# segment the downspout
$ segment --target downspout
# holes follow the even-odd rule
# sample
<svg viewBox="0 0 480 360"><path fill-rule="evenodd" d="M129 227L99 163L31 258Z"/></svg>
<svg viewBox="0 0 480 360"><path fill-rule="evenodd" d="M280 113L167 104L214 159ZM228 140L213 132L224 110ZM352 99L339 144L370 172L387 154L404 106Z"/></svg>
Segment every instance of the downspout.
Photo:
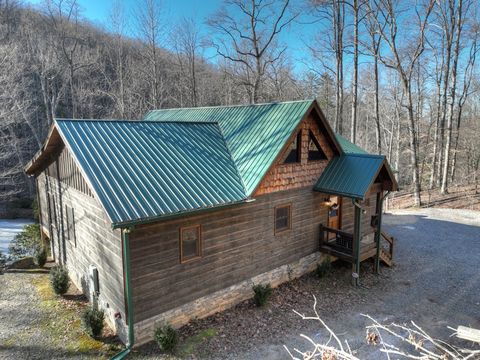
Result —
<svg viewBox="0 0 480 360"><path fill-rule="evenodd" d="M377 231L375 235L376 247L375 269L377 274L381 273L380 272L380 251L381 229L382 223L383 203L385 198L389 195L390 191L389 189L383 197L381 196L378 197L377 211L378 211L377 227Z"/></svg>
<svg viewBox="0 0 480 360"><path fill-rule="evenodd" d="M352 198L352 203L355 209L354 216L354 240L353 238L354 244L354 263L352 277L354 287L359 285L360 261L360 256L361 222L361 215L363 210L361 206L357 202L356 200Z"/></svg>
<svg viewBox="0 0 480 360"><path fill-rule="evenodd" d="M134 325L133 306L131 290L130 267L130 257L129 234L132 228L126 228L122 230L123 251L124 263L125 285L124 289L125 297L127 303L128 333L128 343L126 348L112 357L111 360L120 360L125 358L130 352L134 344L135 339L134 336Z"/></svg>

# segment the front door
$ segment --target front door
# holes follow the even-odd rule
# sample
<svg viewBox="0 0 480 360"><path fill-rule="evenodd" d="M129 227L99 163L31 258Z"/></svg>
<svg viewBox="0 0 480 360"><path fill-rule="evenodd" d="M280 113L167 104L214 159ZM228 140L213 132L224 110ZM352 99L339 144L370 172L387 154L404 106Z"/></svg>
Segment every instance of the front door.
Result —
<svg viewBox="0 0 480 360"><path fill-rule="evenodd" d="M337 196L331 196L330 198L331 204L328 211L328 227L336 229L340 229L341 203L341 198ZM329 233L329 239L331 239L335 237L335 233Z"/></svg>

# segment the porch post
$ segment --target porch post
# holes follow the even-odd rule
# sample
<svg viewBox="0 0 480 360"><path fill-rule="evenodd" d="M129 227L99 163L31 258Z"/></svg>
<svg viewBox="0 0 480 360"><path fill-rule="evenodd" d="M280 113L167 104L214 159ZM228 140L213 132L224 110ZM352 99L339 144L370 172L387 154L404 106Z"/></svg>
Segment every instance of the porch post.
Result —
<svg viewBox="0 0 480 360"><path fill-rule="evenodd" d="M359 204L353 199L352 200L355 209L354 216L354 228L353 241L354 259L353 272L352 277L354 286L359 286L360 264L360 251L361 229L361 218L362 210Z"/></svg>
<svg viewBox="0 0 480 360"><path fill-rule="evenodd" d="M375 271L378 275L380 272L380 247L381 233L383 206L383 196L382 192L378 192L380 193L377 193L377 202L376 206L377 212L377 226L375 234L376 249L375 266Z"/></svg>

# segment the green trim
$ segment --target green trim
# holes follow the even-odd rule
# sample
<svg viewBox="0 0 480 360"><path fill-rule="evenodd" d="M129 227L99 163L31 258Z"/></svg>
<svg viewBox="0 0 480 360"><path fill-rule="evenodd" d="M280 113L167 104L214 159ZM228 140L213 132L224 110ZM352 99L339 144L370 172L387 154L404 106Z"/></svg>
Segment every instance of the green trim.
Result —
<svg viewBox="0 0 480 360"><path fill-rule="evenodd" d="M248 203L255 201L255 199L250 198L240 201L226 204L222 205L205 208L196 209L173 214L164 215L141 219L129 221L128 222L112 223L112 229L126 228L138 225L150 224L155 222L174 219L189 216L193 214L201 214L221 209L224 209L236 206L237 205Z"/></svg>
<svg viewBox="0 0 480 360"><path fill-rule="evenodd" d="M361 221L362 209L360 205L352 198L352 203L355 209L354 216L354 235L353 239L354 243L354 257L355 255L354 264L354 271L357 275L357 277L353 277L353 286L359 286L360 266L360 250L361 228Z"/></svg>
<svg viewBox="0 0 480 360"><path fill-rule="evenodd" d="M122 232L123 248L124 268L125 284L124 291L127 304L128 320L128 344L126 348L112 357L111 360L120 360L125 358L130 352L134 344L135 339L134 334L134 322L133 305L131 289L130 270L130 257L129 234L132 228L125 228Z"/></svg>
<svg viewBox="0 0 480 360"><path fill-rule="evenodd" d="M353 199L364 200L364 197L359 197L358 195L350 193L338 191L330 189L326 189L314 187L314 191L322 193L334 195L338 195L348 197Z"/></svg>

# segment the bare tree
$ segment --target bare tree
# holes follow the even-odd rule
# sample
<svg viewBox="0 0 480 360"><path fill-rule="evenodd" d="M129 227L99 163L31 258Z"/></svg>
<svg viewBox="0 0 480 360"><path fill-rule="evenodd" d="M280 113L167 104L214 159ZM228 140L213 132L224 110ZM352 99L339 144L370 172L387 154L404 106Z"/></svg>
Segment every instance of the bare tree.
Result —
<svg viewBox="0 0 480 360"><path fill-rule="evenodd" d="M398 72L407 101L406 105L409 123L408 129L410 157L412 169L412 184L414 192L414 205L419 206L421 202L420 195L420 184L418 160L418 149L416 128L413 99L412 94L412 76L417 62L424 51L425 47L425 33L428 20L434 5L434 0L429 0L422 13L420 9L415 8L416 19L418 28L416 31L417 36L415 41L406 49L402 52L398 43L398 35L399 29L397 21L397 16L398 4L393 0L374 0L373 3L376 9L378 9L377 28L390 52L390 57L380 53L379 58L386 67L393 69Z"/></svg>
<svg viewBox="0 0 480 360"><path fill-rule="evenodd" d="M171 36L173 47L176 53L178 66L183 77L187 79L187 91L190 95L190 105L196 107L198 103L197 74L196 64L199 58L200 44L200 31L198 26L193 18L183 18L176 27Z"/></svg>
<svg viewBox="0 0 480 360"><path fill-rule="evenodd" d="M247 88L251 103L256 103L260 100L264 76L269 65L277 63L286 50L287 46L281 46L278 42L280 33L289 26L298 15L298 13L290 11L290 0L277 1L247 0L226 0L221 10L208 20L208 24L214 32L210 45L216 49L218 55L236 65L241 67L244 76L243 83Z"/></svg>
<svg viewBox="0 0 480 360"><path fill-rule="evenodd" d="M160 108L163 102L162 85L163 81L161 77L160 62L160 48L164 39L164 34L166 31L165 25L162 24L162 12L161 5L159 0L143 0L135 15L138 31L141 38L145 42L145 47L142 52L142 55L146 61L146 68L142 70L150 86L150 105L154 108Z"/></svg>
<svg viewBox="0 0 480 360"><path fill-rule="evenodd" d="M458 0L458 6L455 6L455 0L449 0L450 13L450 22L452 25L453 34L455 34L455 45L453 55L453 62L451 72L451 77L449 86L448 101L447 127L444 153L443 160L442 178L441 185L441 193L443 194L447 192L449 172L448 174L450 163L450 155L452 134L452 130L457 82L457 77L458 61L460 50L460 43L461 35L464 23L464 11L468 11L469 5L468 1L463 9L463 0Z"/></svg>
<svg viewBox="0 0 480 360"><path fill-rule="evenodd" d="M51 46L55 49L59 61L66 63L66 68L68 75L69 92L71 107L71 118L77 118L77 96L76 92L77 88L76 77L77 71L83 67L89 65L83 63L78 55L81 51L81 45L83 41L80 36L80 10L76 0L45 0L44 7L48 25L53 29L54 35Z"/></svg>

